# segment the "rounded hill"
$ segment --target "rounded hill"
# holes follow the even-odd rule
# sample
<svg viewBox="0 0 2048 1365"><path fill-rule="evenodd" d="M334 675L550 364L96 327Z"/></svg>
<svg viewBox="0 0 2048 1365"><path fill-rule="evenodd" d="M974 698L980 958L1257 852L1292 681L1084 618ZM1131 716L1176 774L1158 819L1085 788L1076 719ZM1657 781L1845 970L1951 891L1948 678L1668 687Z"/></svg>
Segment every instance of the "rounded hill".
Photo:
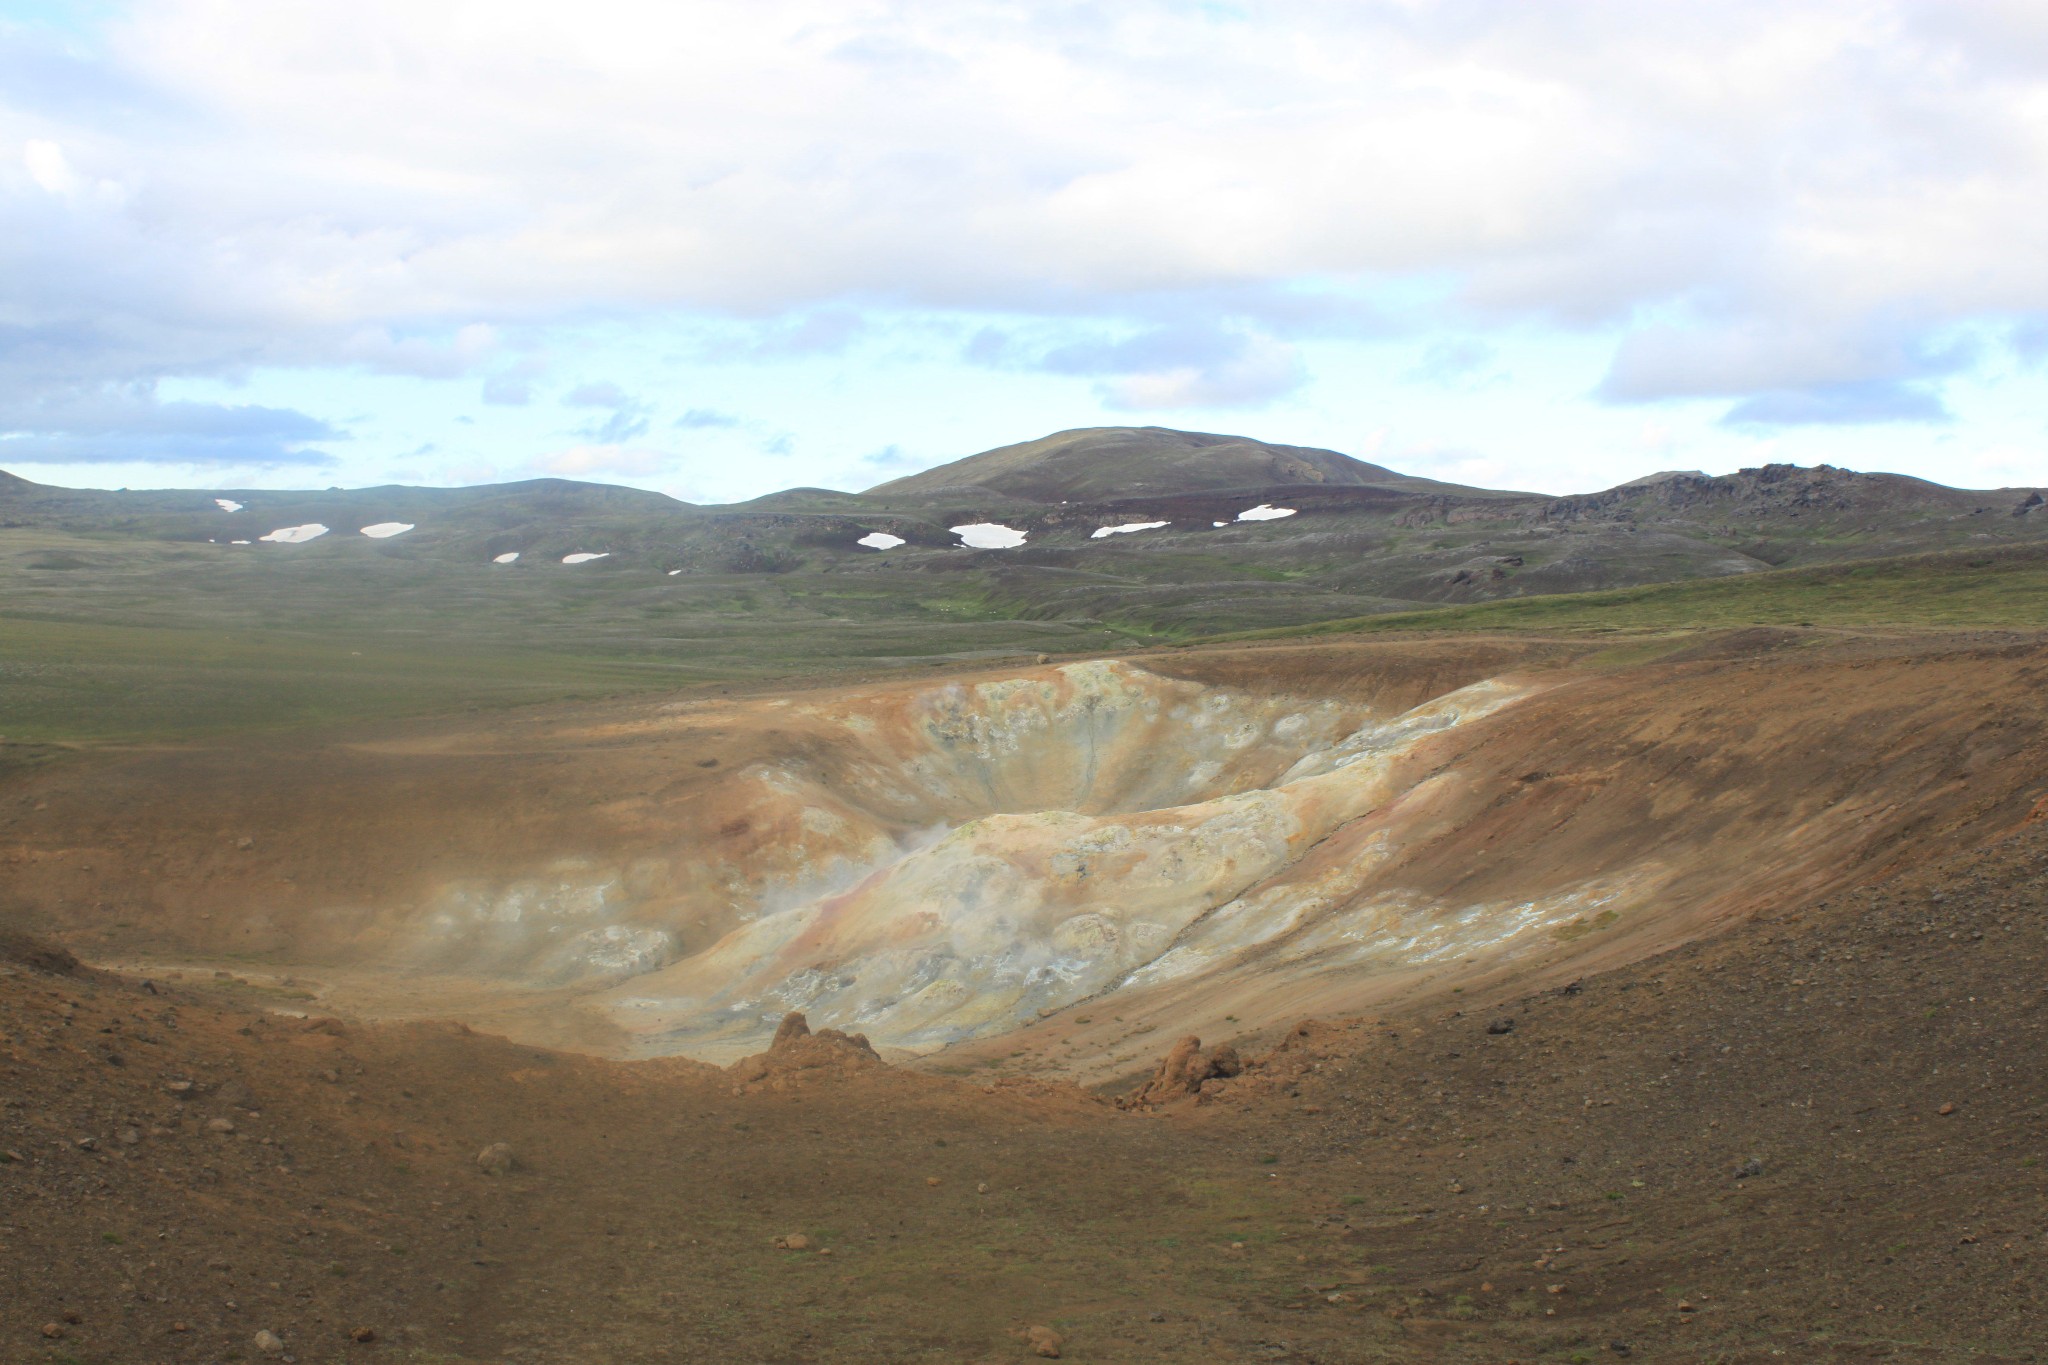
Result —
<svg viewBox="0 0 2048 1365"><path fill-rule="evenodd" d="M975 489L1041 502L1092 501L1152 493L1180 493L1309 485L1393 487L1433 491L1447 486L1401 474L1331 450L1268 443L1240 436L1182 431L1158 427L1106 427L1065 430L1039 439L990 450L868 489L869 496L929 496Z"/></svg>

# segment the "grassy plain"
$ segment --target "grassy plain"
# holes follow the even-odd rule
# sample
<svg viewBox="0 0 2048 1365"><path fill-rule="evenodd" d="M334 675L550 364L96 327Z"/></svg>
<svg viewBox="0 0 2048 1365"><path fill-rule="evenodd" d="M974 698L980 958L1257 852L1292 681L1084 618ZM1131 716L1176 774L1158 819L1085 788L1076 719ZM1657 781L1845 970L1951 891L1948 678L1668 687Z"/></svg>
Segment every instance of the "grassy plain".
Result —
<svg viewBox="0 0 2048 1365"><path fill-rule="evenodd" d="M458 565L383 554L295 554L16 528L0 537L0 739L10 743L153 742L247 729L275 729L804 677L858 677L907 668L1093 653L1207 639L1397 632L1649 633L1762 625L1864 628L2048 628L2048 546L1948 552L1583 593L1511 598L1425 610L1356 615L1364 596L1272 599L1257 581L1162 583L1036 564L942 572L881 562L783 573L667 574L642 568Z"/></svg>
<svg viewBox="0 0 2048 1365"><path fill-rule="evenodd" d="M471 567L371 555L289 556L221 546L111 541L56 532L14 530L0 538L0 739L15 742L152 741L243 729L333 723L917 665L1126 646L1154 638L1101 620L1022 620L989 597L977 583L912 572L668 575L647 570Z"/></svg>
<svg viewBox="0 0 2048 1365"><path fill-rule="evenodd" d="M297 633L48 622L0 616L0 738L20 742L163 739L226 731L446 712L689 685L703 677L679 663L617 658L585 658L322 638Z"/></svg>
<svg viewBox="0 0 2048 1365"><path fill-rule="evenodd" d="M1281 638L1304 635L1401 632L1532 631L1563 633L1716 629L1750 626L1804 626L1853 628L2048 629L2048 548L2030 546L1982 552L1947 552L1592 592L1501 600L1421 611L1400 612L1243 633L1231 638Z"/></svg>

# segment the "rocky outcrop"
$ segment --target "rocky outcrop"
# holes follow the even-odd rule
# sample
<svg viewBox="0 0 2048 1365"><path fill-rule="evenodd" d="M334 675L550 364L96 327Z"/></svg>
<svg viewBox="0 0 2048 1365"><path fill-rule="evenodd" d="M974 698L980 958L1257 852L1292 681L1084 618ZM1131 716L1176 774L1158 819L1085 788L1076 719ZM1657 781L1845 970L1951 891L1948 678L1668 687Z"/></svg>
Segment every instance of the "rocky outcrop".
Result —
<svg viewBox="0 0 2048 1365"><path fill-rule="evenodd" d="M1326 1082L1321 1073L1324 1061L1357 1054L1364 1020L1329 1021L1313 1018L1298 1020L1272 1047L1260 1055L1243 1057L1227 1043L1205 1051L1196 1037L1183 1037L1168 1052L1145 1084L1115 1102L1125 1110L1150 1110L1184 1101L1302 1104L1304 1112L1321 1112L1315 1105Z"/></svg>
<svg viewBox="0 0 2048 1365"><path fill-rule="evenodd" d="M1205 1052L1198 1037L1190 1035L1182 1038L1171 1048L1150 1079L1122 1103L1125 1108L1147 1108L1187 1099L1200 1093L1206 1081L1235 1079L1244 1070L1244 1065L1233 1047L1223 1044Z"/></svg>
<svg viewBox="0 0 2048 1365"><path fill-rule="evenodd" d="M782 1019L767 1052L746 1057L726 1069L737 1088L762 1087L779 1090L812 1078L843 1077L885 1065L864 1034L849 1034L830 1028L812 1032L803 1013L791 1012Z"/></svg>

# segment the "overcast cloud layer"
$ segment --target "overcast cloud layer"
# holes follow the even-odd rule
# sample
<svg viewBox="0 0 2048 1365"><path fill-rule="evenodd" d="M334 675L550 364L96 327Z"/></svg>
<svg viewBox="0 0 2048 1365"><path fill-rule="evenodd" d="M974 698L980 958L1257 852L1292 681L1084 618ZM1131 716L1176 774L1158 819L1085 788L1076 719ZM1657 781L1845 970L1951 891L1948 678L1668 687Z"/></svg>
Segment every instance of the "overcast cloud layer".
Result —
<svg viewBox="0 0 2048 1365"><path fill-rule="evenodd" d="M768 0L722 3L167 0L0 25L0 465L79 482L151 466L285 482L405 473L439 480L550 470L737 497L795 481L855 483L1081 421L1229 426L1347 449L1392 437L1413 463L1460 466L1527 486L1572 487L1642 472L1672 454L1705 464L1842 449L1811 432L1884 429L1878 463L1958 478L1954 441L2001 452L1979 467L2044 482L2038 419L2048 328L2048 6L2004 0L1927 3L1144 3ZM1458 424L1457 406L1554 402L1570 441L1513 443ZM1648 438L1589 453L1619 414ZM1345 403L1370 388L1381 417Z"/></svg>

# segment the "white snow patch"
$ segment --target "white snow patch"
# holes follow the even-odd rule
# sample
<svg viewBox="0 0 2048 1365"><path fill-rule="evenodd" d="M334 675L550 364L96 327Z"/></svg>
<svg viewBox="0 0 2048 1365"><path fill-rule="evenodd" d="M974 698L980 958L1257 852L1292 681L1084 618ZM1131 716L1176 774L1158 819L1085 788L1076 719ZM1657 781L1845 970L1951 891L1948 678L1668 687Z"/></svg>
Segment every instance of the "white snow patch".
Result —
<svg viewBox="0 0 2048 1365"><path fill-rule="evenodd" d="M278 529L257 538L261 541L279 543L302 543L327 534L330 528L320 523L308 523L302 525Z"/></svg>
<svg viewBox="0 0 2048 1365"><path fill-rule="evenodd" d="M249 545L253 542L246 540L233 540L229 543L233 545Z"/></svg>
<svg viewBox="0 0 2048 1365"><path fill-rule="evenodd" d="M675 576L681 574L684 570L678 568L667 571L667 576Z"/></svg>
<svg viewBox="0 0 2048 1365"><path fill-rule="evenodd" d="M1212 521L1212 527L1220 528L1228 525L1229 523L1225 521Z"/></svg>
<svg viewBox="0 0 2048 1365"><path fill-rule="evenodd" d="M492 562L496 564L508 564L516 562L520 556L520 552L515 551L501 554L493 557Z"/></svg>
<svg viewBox="0 0 2048 1365"><path fill-rule="evenodd" d="M414 523L383 522L360 528L360 534L366 537L380 539L394 537L416 528Z"/></svg>
<svg viewBox="0 0 2048 1365"><path fill-rule="evenodd" d="M579 552L563 556L561 562L566 565L580 564L608 557L610 552Z"/></svg>
<svg viewBox="0 0 2048 1365"><path fill-rule="evenodd" d="M1278 507L1265 504L1261 504L1238 514L1236 521L1260 521L1277 519L1295 515L1298 509Z"/></svg>
<svg viewBox="0 0 2048 1365"><path fill-rule="evenodd" d="M242 510L245 504L227 498L215 498L214 502L223 512L232 513Z"/></svg>
<svg viewBox="0 0 2048 1365"><path fill-rule="evenodd" d="M951 527L950 531L959 536L967 547L979 549L991 549L1014 548L1025 543L1027 532L997 523L977 523Z"/></svg>
<svg viewBox="0 0 2048 1365"><path fill-rule="evenodd" d="M1165 527L1171 524L1167 521L1151 521L1100 527L1092 532L1091 539L1101 539L1112 535L1132 533Z"/></svg>
<svg viewBox="0 0 2048 1365"><path fill-rule="evenodd" d="M859 538L857 544L878 550L888 550L907 543L904 538L883 532L871 532Z"/></svg>

